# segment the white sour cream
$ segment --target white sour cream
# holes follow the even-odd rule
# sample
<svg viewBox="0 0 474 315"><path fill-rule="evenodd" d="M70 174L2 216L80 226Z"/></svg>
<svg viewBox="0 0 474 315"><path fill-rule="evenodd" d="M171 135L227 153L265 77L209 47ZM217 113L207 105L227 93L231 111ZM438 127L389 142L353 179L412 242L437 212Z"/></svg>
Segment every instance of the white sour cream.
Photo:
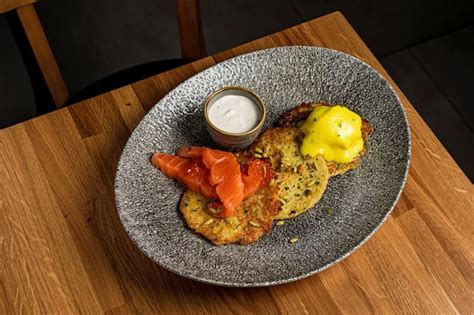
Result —
<svg viewBox="0 0 474 315"><path fill-rule="evenodd" d="M246 132L254 128L257 124L259 117L259 111L257 105L248 98L240 95L225 95L220 98L211 105L208 110L208 115L209 119L217 128L230 133L241 133Z"/></svg>

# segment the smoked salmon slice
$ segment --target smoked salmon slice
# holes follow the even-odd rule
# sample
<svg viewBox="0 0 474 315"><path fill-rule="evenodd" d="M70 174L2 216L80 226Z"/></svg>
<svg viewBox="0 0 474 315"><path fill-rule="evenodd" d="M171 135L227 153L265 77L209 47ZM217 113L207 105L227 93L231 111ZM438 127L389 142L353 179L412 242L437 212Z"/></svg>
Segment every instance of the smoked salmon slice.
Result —
<svg viewBox="0 0 474 315"><path fill-rule="evenodd" d="M243 184L240 170L240 166L234 156L234 161L230 163L227 172L223 181L216 186L216 191L219 197L225 208L232 210L238 207L244 198L244 184Z"/></svg>
<svg viewBox="0 0 474 315"><path fill-rule="evenodd" d="M178 180L180 175L186 168L187 164L190 160L182 158L181 157L157 152L153 155L151 159L151 163L158 168L169 177Z"/></svg>
<svg viewBox="0 0 474 315"><path fill-rule="evenodd" d="M164 174L173 179L180 181L193 191L202 193L206 198L216 198L217 194L214 187L208 183L209 171L201 161L197 160L192 160L168 154L156 153L150 158L153 165L161 170Z"/></svg>
<svg viewBox="0 0 474 315"><path fill-rule="evenodd" d="M184 158L201 158L203 150L207 148L201 147L191 147L183 146L179 148L178 149L176 152L177 155Z"/></svg>
<svg viewBox="0 0 474 315"><path fill-rule="evenodd" d="M202 195L209 199L217 199L218 197L216 190L216 187L210 184L208 180L207 181L208 176L205 176L204 180L201 182L200 187Z"/></svg>
<svg viewBox="0 0 474 315"><path fill-rule="evenodd" d="M217 185L224 181L226 175L230 170L234 166L239 165L235 158L233 154L227 152L216 150L211 149L203 147L188 147L182 146L177 151L177 155L184 158L201 158L203 163L210 171L209 181L211 185Z"/></svg>
<svg viewBox="0 0 474 315"><path fill-rule="evenodd" d="M268 185L271 179L276 178L276 174L274 173L270 162L266 160L262 159L251 159L248 164L242 167L242 179L244 186L244 200L259 190L263 187Z"/></svg>
<svg viewBox="0 0 474 315"><path fill-rule="evenodd" d="M179 181L186 185L192 191L202 193L207 199L219 199L211 203L217 208L212 208L212 214L218 217L227 217L233 215L234 211L244 199L256 192L264 186L267 185L274 174L268 161L252 158L245 167L241 167L234 154L227 152L201 147L181 147L176 151L177 155L164 154L159 152L154 154L151 159L152 164L158 168L169 177Z"/></svg>

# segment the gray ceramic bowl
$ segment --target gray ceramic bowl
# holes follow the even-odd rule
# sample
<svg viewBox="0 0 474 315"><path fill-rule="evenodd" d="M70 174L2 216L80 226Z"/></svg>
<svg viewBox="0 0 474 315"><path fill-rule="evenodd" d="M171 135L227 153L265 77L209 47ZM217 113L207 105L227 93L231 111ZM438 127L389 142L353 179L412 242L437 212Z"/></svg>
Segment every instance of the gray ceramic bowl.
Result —
<svg viewBox="0 0 474 315"><path fill-rule="evenodd" d="M227 60L188 79L163 98L143 119L131 136L120 159L116 179L116 202L119 214L125 229L136 244L146 255L163 267L183 276L209 283L230 286L263 286L283 283L303 278L325 269L346 257L368 240L389 215L399 197L407 175L410 152L410 140L406 117L397 95L380 74L360 60L343 53L323 48L291 46L259 51ZM178 203L183 190L181 185L169 179L152 166L149 161L150 155L156 151L171 153L181 145L215 146L208 134L202 118L205 98L223 86L242 86L255 91L267 105L268 113L266 127L271 126L282 113L303 102L319 101L330 104L344 104L370 121L375 130L368 143L368 152L359 168L344 175L332 178L322 199L314 208L280 226L274 226L273 231L255 243L247 246L231 245L217 247L187 228L178 210ZM287 241L295 236L300 240L293 245Z"/></svg>

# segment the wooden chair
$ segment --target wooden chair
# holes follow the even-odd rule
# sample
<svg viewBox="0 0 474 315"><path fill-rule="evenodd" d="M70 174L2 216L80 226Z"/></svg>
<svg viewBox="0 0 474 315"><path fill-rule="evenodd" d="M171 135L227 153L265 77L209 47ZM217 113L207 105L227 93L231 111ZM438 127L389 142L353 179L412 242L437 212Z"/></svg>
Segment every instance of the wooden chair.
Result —
<svg viewBox="0 0 474 315"><path fill-rule="evenodd" d="M200 16L199 0L176 0L182 59L163 60L136 66L110 75L90 85L72 97L68 90L33 5L38 0L0 0L0 13L6 13L9 24L19 48L30 78L35 96L36 104L39 114L98 95L119 87L171 69L196 59L204 57L206 53Z"/></svg>

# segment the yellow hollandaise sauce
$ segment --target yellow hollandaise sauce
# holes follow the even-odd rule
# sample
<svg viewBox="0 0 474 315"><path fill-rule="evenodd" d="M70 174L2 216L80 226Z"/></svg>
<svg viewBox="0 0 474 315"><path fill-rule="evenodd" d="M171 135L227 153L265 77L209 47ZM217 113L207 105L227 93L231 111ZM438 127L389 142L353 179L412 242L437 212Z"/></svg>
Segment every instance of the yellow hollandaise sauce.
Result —
<svg viewBox="0 0 474 315"><path fill-rule="evenodd" d="M302 125L301 128L305 135L300 150L303 156L308 155L314 157L320 154L327 161L333 161L339 163L347 163L359 155L363 148L364 144L361 131L362 121L360 116L344 106L337 105L335 106L317 106Z"/></svg>

